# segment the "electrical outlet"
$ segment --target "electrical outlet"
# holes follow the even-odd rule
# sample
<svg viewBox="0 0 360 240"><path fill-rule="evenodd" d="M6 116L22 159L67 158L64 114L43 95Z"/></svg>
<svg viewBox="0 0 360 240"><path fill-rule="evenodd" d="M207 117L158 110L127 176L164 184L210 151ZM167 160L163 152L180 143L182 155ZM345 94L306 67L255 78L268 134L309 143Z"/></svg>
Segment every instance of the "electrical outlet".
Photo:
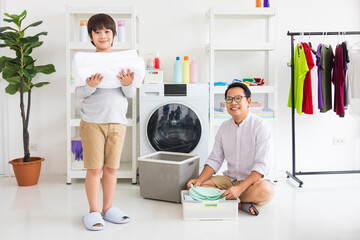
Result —
<svg viewBox="0 0 360 240"><path fill-rule="evenodd" d="M333 145L345 145L345 139L341 138L333 138Z"/></svg>
<svg viewBox="0 0 360 240"><path fill-rule="evenodd" d="M31 143L30 146L30 151L37 151L37 144L33 143Z"/></svg>

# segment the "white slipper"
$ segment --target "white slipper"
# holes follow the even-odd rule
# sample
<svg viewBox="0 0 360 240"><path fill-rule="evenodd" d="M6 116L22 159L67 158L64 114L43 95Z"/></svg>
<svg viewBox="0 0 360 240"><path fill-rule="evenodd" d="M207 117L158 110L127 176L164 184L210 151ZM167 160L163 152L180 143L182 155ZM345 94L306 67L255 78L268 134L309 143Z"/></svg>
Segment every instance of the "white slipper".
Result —
<svg viewBox="0 0 360 240"><path fill-rule="evenodd" d="M105 223L100 213L98 212L91 212L93 213L89 213L84 216L83 217L83 223L85 227L87 230L96 231L103 230L105 227ZM94 226L97 224L101 224L103 226Z"/></svg>
<svg viewBox="0 0 360 240"><path fill-rule="evenodd" d="M104 219L105 220L114 223L121 224L130 222L130 217L121 210L119 208L115 207L112 207L108 209L103 217Z"/></svg>

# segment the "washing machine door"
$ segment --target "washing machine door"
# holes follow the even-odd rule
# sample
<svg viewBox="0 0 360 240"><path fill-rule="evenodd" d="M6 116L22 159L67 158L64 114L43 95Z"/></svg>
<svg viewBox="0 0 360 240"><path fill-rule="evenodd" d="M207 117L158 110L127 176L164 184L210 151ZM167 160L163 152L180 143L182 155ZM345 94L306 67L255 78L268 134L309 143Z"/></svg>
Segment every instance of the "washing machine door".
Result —
<svg viewBox="0 0 360 240"><path fill-rule="evenodd" d="M147 123L147 137L150 144L155 151L165 151L189 153L196 147L200 140L202 129L200 119L193 109L181 103L168 103L159 107L151 114Z"/></svg>

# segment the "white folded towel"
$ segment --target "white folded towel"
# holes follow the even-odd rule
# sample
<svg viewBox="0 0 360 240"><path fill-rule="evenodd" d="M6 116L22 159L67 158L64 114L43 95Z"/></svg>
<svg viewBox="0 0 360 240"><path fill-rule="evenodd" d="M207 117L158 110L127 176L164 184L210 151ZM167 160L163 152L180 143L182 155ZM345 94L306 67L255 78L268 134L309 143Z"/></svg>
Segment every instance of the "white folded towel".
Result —
<svg viewBox="0 0 360 240"><path fill-rule="evenodd" d="M106 52L78 52L74 54L72 66L72 75L75 81L75 86L85 86L87 78L94 74L99 73L104 77L98 88L117 88L122 86L120 80L116 77L122 69L127 73L127 69L134 73L133 83L135 87L140 88L145 75L145 64L143 58L138 56L136 50L127 50L129 51L113 52L108 53Z"/></svg>

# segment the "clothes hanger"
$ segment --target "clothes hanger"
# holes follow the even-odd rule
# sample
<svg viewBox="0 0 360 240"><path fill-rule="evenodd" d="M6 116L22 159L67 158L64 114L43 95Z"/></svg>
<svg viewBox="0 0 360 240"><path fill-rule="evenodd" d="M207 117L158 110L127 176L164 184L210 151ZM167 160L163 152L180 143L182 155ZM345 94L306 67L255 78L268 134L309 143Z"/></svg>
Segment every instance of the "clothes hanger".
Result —
<svg viewBox="0 0 360 240"><path fill-rule="evenodd" d="M298 38L297 39L297 45L301 45L301 33L302 35L301 31L300 34Z"/></svg>
<svg viewBox="0 0 360 240"><path fill-rule="evenodd" d="M324 39L323 43L324 41L323 45L327 48L329 48L329 44L327 42L327 32L323 32Z"/></svg>
<svg viewBox="0 0 360 240"><path fill-rule="evenodd" d="M315 55L317 54L317 51L313 49L312 44L310 40L310 31L308 36L309 36L308 44L312 53Z"/></svg>

